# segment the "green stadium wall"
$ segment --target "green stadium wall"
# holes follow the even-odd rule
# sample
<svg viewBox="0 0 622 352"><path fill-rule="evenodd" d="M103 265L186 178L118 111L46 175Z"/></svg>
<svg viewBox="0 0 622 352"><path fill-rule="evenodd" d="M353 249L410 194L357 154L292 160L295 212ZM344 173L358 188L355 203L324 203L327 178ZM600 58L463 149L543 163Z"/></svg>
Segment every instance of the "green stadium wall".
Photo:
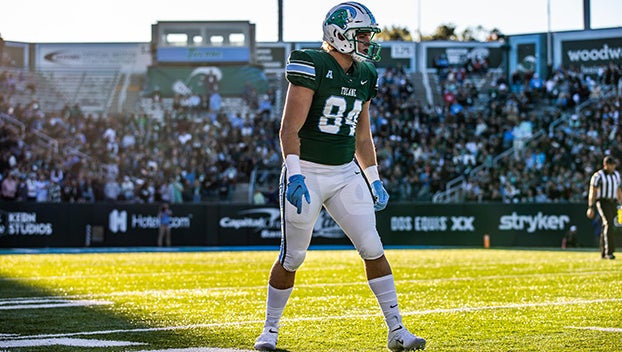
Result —
<svg viewBox="0 0 622 352"><path fill-rule="evenodd" d="M570 226L578 226L578 242L584 247L597 247L599 224L585 218L585 204L448 204L393 203L377 215L377 227L386 246L443 246L482 247L484 235L489 235L491 247L559 247ZM95 203L91 204L58 204L18 202L0 202L0 248L155 246L158 233L158 204ZM207 204L184 204L172 204L173 216L172 234L174 246L278 246L280 242L280 213L277 206L267 206ZM323 211L314 227L313 245L349 245L349 240L327 213Z"/></svg>

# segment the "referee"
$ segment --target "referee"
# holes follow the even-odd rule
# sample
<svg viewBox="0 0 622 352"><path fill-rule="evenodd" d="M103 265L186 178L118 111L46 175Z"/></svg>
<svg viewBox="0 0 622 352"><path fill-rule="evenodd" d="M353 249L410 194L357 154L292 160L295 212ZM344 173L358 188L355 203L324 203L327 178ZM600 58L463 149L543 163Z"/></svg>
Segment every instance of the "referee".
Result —
<svg viewBox="0 0 622 352"><path fill-rule="evenodd" d="M619 172L615 170L617 162L612 156L605 156L603 160L603 168L597 171L591 176L589 189L587 217L591 219L595 216L595 210L598 211L602 221L602 226L599 244L602 259L615 259L614 253L615 249L614 236L614 222L617 212L617 204L622 203L622 190L621 177Z"/></svg>

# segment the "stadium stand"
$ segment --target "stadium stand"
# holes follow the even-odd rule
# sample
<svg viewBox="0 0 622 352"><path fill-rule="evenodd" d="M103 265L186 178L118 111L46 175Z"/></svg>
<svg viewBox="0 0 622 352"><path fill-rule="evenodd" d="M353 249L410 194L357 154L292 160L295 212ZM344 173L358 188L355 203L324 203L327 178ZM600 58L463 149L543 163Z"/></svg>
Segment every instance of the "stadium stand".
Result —
<svg viewBox="0 0 622 352"><path fill-rule="evenodd" d="M58 104L65 103L74 103L79 105L84 112L101 113L109 110L112 100L118 84L121 77L118 71L114 70L40 70L38 73L38 86L47 87L53 92L45 92L53 96L61 96L60 100L46 100L45 103L53 105L49 106L54 109L59 109Z"/></svg>
<svg viewBox="0 0 622 352"><path fill-rule="evenodd" d="M150 202L164 200L175 202L250 202L255 189L261 191L269 202L274 202L280 161L278 141L279 118L277 110L260 111L261 102L234 98L225 99L217 112L204 103L191 109L183 103L184 96L174 100L140 96L141 77L125 77L113 71L56 73L3 69L0 76L0 124L2 151L0 170L3 180L14 174L20 181L16 196L3 199L36 200L29 191L30 178L41 178L49 181L50 187L61 187L60 196L47 200L73 202L109 201ZM396 67L385 69L379 81L379 93L371 107L372 121L382 173L393 201L482 202L557 202L578 201L586 196L586 180L592 169L592 160L598 160L605 151L622 156L618 127L621 99L617 84L620 68L614 65L602 68L602 75L594 79L570 69L559 68L538 83L531 75L508 82L495 72L449 71L446 77L419 73L409 74Z"/></svg>

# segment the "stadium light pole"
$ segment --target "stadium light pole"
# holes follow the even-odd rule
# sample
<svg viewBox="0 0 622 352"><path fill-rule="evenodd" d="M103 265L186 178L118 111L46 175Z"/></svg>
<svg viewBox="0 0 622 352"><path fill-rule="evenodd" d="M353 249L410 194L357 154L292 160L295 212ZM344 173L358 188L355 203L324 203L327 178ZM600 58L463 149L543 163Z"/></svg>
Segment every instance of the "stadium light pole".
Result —
<svg viewBox="0 0 622 352"><path fill-rule="evenodd" d="M547 70L547 74L551 74L552 72L552 44L551 35L552 37L551 28L551 9L550 0L547 0Z"/></svg>
<svg viewBox="0 0 622 352"><path fill-rule="evenodd" d="M278 37L277 41L280 43L283 42L283 0L277 0L278 22L278 29L277 27L278 33Z"/></svg>
<svg viewBox="0 0 622 352"><path fill-rule="evenodd" d="M583 0L583 12L584 30L590 30L591 28L591 0Z"/></svg>
<svg viewBox="0 0 622 352"><path fill-rule="evenodd" d="M421 17L422 19L421 12L421 8L422 8L421 4L422 0L417 0L417 7L418 5L417 13L418 11L417 18L417 42L421 42L422 38L421 27Z"/></svg>

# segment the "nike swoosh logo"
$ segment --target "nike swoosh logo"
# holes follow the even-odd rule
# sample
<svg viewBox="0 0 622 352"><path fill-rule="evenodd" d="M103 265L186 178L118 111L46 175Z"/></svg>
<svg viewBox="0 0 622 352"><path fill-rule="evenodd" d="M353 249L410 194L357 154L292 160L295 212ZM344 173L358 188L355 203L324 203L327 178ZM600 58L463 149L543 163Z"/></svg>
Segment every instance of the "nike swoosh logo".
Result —
<svg viewBox="0 0 622 352"><path fill-rule="evenodd" d="M402 329L403 328L400 324L398 327L391 331L392 332L394 332Z"/></svg>
<svg viewBox="0 0 622 352"><path fill-rule="evenodd" d="M277 333L279 332L273 329L269 329L268 332L276 334Z"/></svg>
<svg viewBox="0 0 622 352"><path fill-rule="evenodd" d="M361 173L360 171L355 171L356 176L357 175Z"/></svg>
<svg viewBox="0 0 622 352"><path fill-rule="evenodd" d="M361 85L365 85L368 81L369 80L363 80L365 81L361 81Z"/></svg>
<svg viewBox="0 0 622 352"><path fill-rule="evenodd" d="M397 307L399 305L397 304L393 305L390 305L391 310L392 309Z"/></svg>

